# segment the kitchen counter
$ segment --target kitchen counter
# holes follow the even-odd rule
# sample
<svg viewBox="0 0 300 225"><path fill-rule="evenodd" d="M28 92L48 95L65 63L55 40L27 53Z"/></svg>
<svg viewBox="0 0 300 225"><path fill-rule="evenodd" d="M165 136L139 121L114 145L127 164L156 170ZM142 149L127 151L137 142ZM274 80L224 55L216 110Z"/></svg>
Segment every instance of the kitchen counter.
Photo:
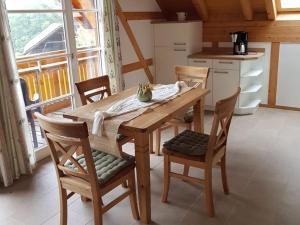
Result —
<svg viewBox="0 0 300 225"><path fill-rule="evenodd" d="M214 51L210 50L211 51L205 51L193 54L188 56L188 58L197 59L214 59L233 60L255 60L263 56L264 56L264 51L260 49L255 49L256 51L250 49L250 50L248 53L248 55L234 55L232 54L232 50L230 51L226 51L218 50Z"/></svg>
<svg viewBox="0 0 300 225"><path fill-rule="evenodd" d="M205 97L205 108L208 110L213 110L217 102L222 99L231 95L236 91L237 87L241 87L241 92L235 108L235 114L250 114L255 112L262 100L261 94L263 89L264 63L264 49L260 48L249 48L249 55L232 55L232 48L204 48L202 52L190 55L188 61L188 65L196 67L208 67L210 72L208 77L207 88L211 90L211 93Z"/></svg>

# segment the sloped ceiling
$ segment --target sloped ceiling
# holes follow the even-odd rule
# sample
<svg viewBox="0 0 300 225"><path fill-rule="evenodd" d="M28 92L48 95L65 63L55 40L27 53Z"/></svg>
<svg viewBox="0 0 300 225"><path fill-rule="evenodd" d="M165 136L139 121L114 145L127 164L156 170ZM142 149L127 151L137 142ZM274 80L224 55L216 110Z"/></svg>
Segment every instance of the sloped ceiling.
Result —
<svg viewBox="0 0 300 225"><path fill-rule="evenodd" d="M188 12L188 19L203 19L203 15L197 11L197 4L204 4L208 15L208 18L205 20L214 21L219 19L222 17L222 21L226 20L238 19L242 20L244 19L249 20L245 14L247 15L247 9L252 15L251 21L253 19L267 20L267 13L266 6L265 2L269 0L156 0L162 11L168 19L176 19L176 12L183 11ZM244 11L246 7L246 14L243 10L243 4L245 4Z"/></svg>

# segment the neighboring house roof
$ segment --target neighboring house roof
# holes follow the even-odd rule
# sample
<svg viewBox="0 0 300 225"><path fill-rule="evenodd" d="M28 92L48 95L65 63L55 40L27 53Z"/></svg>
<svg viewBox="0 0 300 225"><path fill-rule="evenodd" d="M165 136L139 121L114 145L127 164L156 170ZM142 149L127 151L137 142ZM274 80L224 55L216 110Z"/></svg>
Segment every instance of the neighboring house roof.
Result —
<svg viewBox="0 0 300 225"><path fill-rule="evenodd" d="M52 34L53 34L58 30L63 27L63 25L59 23L54 23L50 25L40 33L27 43L24 48L23 54L25 55L31 51L33 49L45 40Z"/></svg>

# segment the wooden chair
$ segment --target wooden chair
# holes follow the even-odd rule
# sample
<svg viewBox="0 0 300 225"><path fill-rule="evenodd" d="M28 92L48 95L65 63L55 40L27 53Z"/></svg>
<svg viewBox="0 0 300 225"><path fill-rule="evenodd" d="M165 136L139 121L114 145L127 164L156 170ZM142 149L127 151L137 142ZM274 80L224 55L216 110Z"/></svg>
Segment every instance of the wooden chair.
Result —
<svg viewBox="0 0 300 225"><path fill-rule="evenodd" d="M181 66L176 66L175 69L176 77L178 81L185 81L187 85L191 87L195 85L200 85L203 89L207 87L207 81L209 72L209 68L205 67L201 67ZM160 155L161 133L162 131L167 129L171 127L174 127L174 136L178 135L179 126L190 130L192 129L193 117L193 110L191 107L185 114L183 118L178 117L171 120L165 124L161 128L157 129L156 134L156 155Z"/></svg>
<svg viewBox="0 0 300 225"><path fill-rule="evenodd" d="M105 76L102 76L87 80L76 83L75 84L79 93L82 104L82 105L86 105L86 104L95 102L96 101L101 100L111 95L111 91L110 87L109 78L106 74ZM133 138L122 135L118 135L118 143L120 152L122 153L122 146L132 140L132 139Z"/></svg>
<svg viewBox="0 0 300 225"><path fill-rule="evenodd" d="M220 165L221 169L222 181L224 192L225 194L229 194L226 173L226 148L229 129L234 109L240 91L240 87L237 92L232 96L226 99L221 100L216 103L216 105L213 122L210 135L198 133L190 130L186 130L164 144L163 152L164 154L164 179L162 197L162 202L167 202L170 181L170 177L178 178L189 182L204 184L205 199L207 210L210 217L214 216L214 210L212 190L212 168L217 165ZM185 172L182 174L171 172L170 165L172 162L195 167L204 170L204 180L189 176Z"/></svg>
<svg viewBox="0 0 300 225"><path fill-rule="evenodd" d="M28 86L25 79L21 78L20 79L21 87L23 98L26 107L27 106L34 104L36 104L40 102L40 98L38 93L34 93L32 100L29 96L29 93ZM42 108L39 106L33 109L29 110L26 111L26 112L28 123L29 123L31 127L31 131L33 142L34 148L36 148L38 147L38 143L36 131L35 123L33 115L34 112L42 112ZM42 130L41 133L42 138L44 138L43 135Z"/></svg>
<svg viewBox="0 0 300 225"><path fill-rule="evenodd" d="M102 225L102 215L119 202L129 196L133 217L138 220L139 216L137 205L135 185L135 162L134 157L130 156L121 158L96 150L91 149L88 137L89 136L87 126L85 122L72 122L53 119L46 117L39 113L34 113L44 131L45 136L51 152L51 156L54 163L57 176L58 185L60 196L60 225L67 225L67 200L76 193L92 200L94 213L94 221L95 225ZM101 197L126 181L128 182L128 189L115 199L105 206L101 204ZM75 156L75 153L78 148L81 148L82 154Z"/></svg>

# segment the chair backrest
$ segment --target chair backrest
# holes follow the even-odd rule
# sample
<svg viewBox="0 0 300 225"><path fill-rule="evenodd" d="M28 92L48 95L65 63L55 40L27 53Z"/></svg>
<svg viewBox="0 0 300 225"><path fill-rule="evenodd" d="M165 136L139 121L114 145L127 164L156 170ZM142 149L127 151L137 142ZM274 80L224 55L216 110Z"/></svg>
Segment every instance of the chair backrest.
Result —
<svg viewBox="0 0 300 225"><path fill-rule="evenodd" d="M38 118L39 123L43 130L48 144L50 149L52 159L55 165L55 167L58 178L67 176L70 177L75 177L81 179L90 183L92 188L98 189L98 186L96 172L94 162L92 158L92 153L88 137L89 136L87 126L85 122L74 122L63 120L54 119L44 116L39 113L33 114ZM79 148L86 162L86 168L83 168L74 156ZM66 162L71 162L75 169L73 170L65 166Z"/></svg>
<svg viewBox="0 0 300 225"><path fill-rule="evenodd" d="M225 148L226 147L228 135L232 117L234 112L235 105L241 89L239 87L235 94L230 97L221 100L216 103L213 122L210 134L210 137L208 145L208 151L206 155L206 161L212 160L213 156L221 150L224 149L225 152L224 146Z"/></svg>
<svg viewBox="0 0 300 225"><path fill-rule="evenodd" d="M187 85L191 87L197 84L200 84L201 88L205 88L207 87L207 83L209 71L209 68L207 67L201 67L183 66L176 66L175 69L176 77L178 81L184 81L188 84Z"/></svg>
<svg viewBox="0 0 300 225"><path fill-rule="evenodd" d="M79 93L81 100L82 104L85 105L89 102L90 103L94 102L94 99L91 97L98 96L99 96L98 100L100 100L106 97L111 95L111 92L109 78L106 74L105 76L102 76L87 80L76 83L75 84Z"/></svg>
<svg viewBox="0 0 300 225"><path fill-rule="evenodd" d="M21 78L20 77L21 88L23 96L23 101L24 99L25 106L27 106L31 104L30 100L29 95L28 87L26 82L25 79Z"/></svg>

